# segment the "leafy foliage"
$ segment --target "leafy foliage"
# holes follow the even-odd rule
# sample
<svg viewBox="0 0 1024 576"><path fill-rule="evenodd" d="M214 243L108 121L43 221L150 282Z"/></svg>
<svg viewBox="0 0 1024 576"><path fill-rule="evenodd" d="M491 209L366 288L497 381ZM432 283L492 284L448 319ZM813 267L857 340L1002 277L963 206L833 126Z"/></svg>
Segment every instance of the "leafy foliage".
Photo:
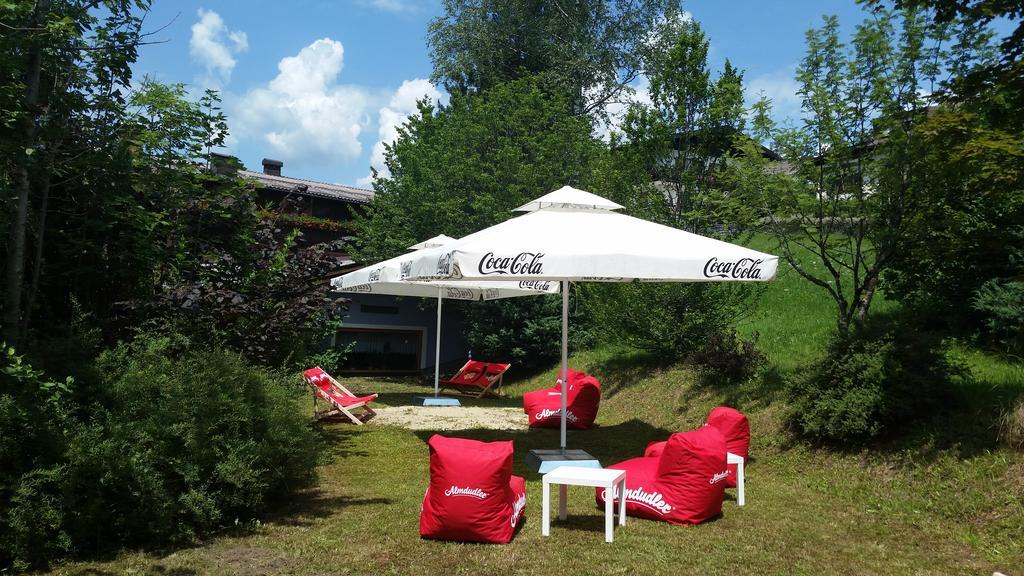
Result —
<svg viewBox="0 0 1024 576"><path fill-rule="evenodd" d="M988 334L1005 352L1016 354L1024 353L1024 281L1011 281L989 280L976 291L972 304L974 309L985 315L985 327Z"/></svg>
<svg viewBox="0 0 1024 576"><path fill-rule="evenodd" d="M766 356L755 347L758 336L756 332L748 339L741 338L733 327L722 331L709 333L702 347L690 356L690 360L703 368L712 378L731 383L744 382L753 376L767 361Z"/></svg>
<svg viewBox="0 0 1024 576"><path fill-rule="evenodd" d="M400 131L399 139L384 154L391 178L376 178L373 185L377 193L366 217L357 219L360 233L356 241L356 254L365 262L394 256L420 240L443 233L456 238L510 218L512 209L543 193L569 183L578 183L588 177L599 144L591 140L591 122L588 117L572 115L569 100L546 77L531 77L499 85L483 94L453 95L449 106L437 108L425 101Z"/></svg>
<svg viewBox="0 0 1024 576"><path fill-rule="evenodd" d="M643 69L643 55L650 49L646 42L650 31L660 22L680 20L682 15L678 0L588 0L574 3L495 0L444 0L445 15L431 21L428 32L428 42L434 67L433 80L442 83L452 93L486 92L504 83L535 75L547 75L570 97L575 112L600 113L610 101L615 101Z"/></svg>
<svg viewBox="0 0 1024 576"><path fill-rule="evenodd" d="M930 24L923 13L909 9L897 15L883 9L858 26L848 48L841 43L837 18L827 17L822 28L807 32L807 51L797 75L803 101L804 127L773 132L774 143L786 163L777 167L752 152L734 162L734 180L738 201L760 207L788 262L802 277L826 291L836 303L838 330L844 333L854 324L864 324L883 273L903 251L908 225L929 205L929 189L918 178L932 167L925 162L918 127L925 123L944 73L963 69L988 57L986 34L966 25L954 31ZM823 272L816 272L793 257L797 248L813 252Z"/></svg>
<svg viewBox="0 0 1024 576"><path fill-rule="evenodd" d="M595 169L595 191L621 203L632 214L670 226L725 239L735 239L748 221L725 209L718 176L731 154L733 138L744 128L742 74L727 62L720 77L713 79L707 65L708 40L698 24L691 20L666 21L657 29L654 44L658 47L645 57L651 84L651 105L633 104L622 122L622 133L613 137L611 148ZM679 360L703 345L708 338L726 338L727 329L752 305L759 288L720 284L651 284L639 283L584 286L584 301L595 340L621 342Z"/></svg>
<svg viewBox="0 0 1024 576"><path fill-rule="evenodd" d="M559 357L561 336L561 298L553 295L545 295L499 301L477 302L465 306L465 336L475 356L491 361L508 362L527 369L544 367Z"/></svg>
<svg viewBox="0 0 1024 576"><path fill-rule="evenodd" d="M872 330L834 339L825 357L804 376L790 383L790 421L799 432L817 440L841 444L861 441L888 432L895 432L915 422L933 417L952 400L954 381L965 374L963 367L956 364L943 353L940 337L911 326L899 325L877 330Z"/></svg>
<svg viewBox="0 0 1024 576"><path fill-rule="evenodd" d="M889 290L934 319L935 324L961 334L997 330L996 340L1010 338L1012 301L1004 299L1009 308L998 305L999 295L1010 296L1013 288L1002 284L1022 277L1024 261L1024 231L1019 227L1024 218L1024 137L996 124L993 116L978 114L958 106L947 106L932 113L919 130L924 161L916 182L926 194L926 201L905 221L906 233L901 239L901 250L893 256L890 272L885 278ZM987 313L980 315L964 304L973 300Z"/></svg>
<svg viewBox="0 0 1024 576"><path fill-rule="evenodd" d="M250 366L239 354L212 349L192 349L182 337L144 337L101 354L96 369L103 379L95 389L103 391L85 404L75 404L66 383L49 382L7 348L0 390L0 542L0 563L21 567L36 566L71 552L88 553L129 545L189 542L258 513L269 503L286 496L312 479L317 458L316 439L295 404L300 390L291 377Z"/></svg>
<svg viewBox="0 0 1024 576"><path fill-rule="evenodd" d="M6 237L3 292L4 300L2 329L7 340L14 344L26 335L38 298L50 244L49 233L65 229L51 217L54 213L77 216L94 202L94 207L110 209L109 183L120 181L110 175L123 171L125 143L118 138L124 117L125 96L131 79L131 65L144 38L141 28L149 0L110 0L102 2L17 0L3 3L0 18L5 33L0 38L0 105L3 111L0 127L0 179L11 192L0 199ZM65 247L76 255L88 254L88 246ZM103 228L102 221L91 224Z"/></svg>
<svg viewBox="0 0 1024 576"><path fill-rule="evenodd" d="M13 564L21 568L40 563L69 550L70 544L64 531L61 507L54 501L60 496L55 484L61 473L59 465L63 457L65 428L69 423L68 405L74 383L70 378L63 382L50 380L30 365L12 348L5 344L0 349L0 463L0 566Z"/></svg>
<svg viewBox="0 0 1024 576"><path fill-rule="evenodd" d="M605 342L617 342L663 355L667 359L683 360L691 351L703 348L708 338L724 334L735 321L747 312L752 301L751 287L746 285L699 283L692 284L652 283L602 284L584 285L586 308L589 320L598 332L594 339Z"/></svg>

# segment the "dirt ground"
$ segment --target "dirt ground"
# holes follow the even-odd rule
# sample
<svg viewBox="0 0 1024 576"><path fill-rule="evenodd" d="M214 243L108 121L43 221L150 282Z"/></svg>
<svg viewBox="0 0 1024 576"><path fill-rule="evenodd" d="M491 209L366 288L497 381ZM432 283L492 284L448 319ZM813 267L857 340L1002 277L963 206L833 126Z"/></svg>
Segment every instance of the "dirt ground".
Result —
<svg viewBox="0 0 1024 576"><path fill-rule="evenodd" d="M526 430L529 418L519 408L434 406L398 406L375 408L377 416L370 421L371 424L396 426L413 430L427 430L446 431L471 429Z"/></svg>

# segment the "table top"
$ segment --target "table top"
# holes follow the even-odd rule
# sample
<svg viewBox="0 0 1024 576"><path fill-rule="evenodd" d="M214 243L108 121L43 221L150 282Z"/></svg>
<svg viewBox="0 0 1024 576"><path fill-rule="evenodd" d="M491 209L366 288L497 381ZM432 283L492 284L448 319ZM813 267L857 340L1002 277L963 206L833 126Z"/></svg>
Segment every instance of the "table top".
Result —
<svg viewBox="0 0 1024 576"><path fill-rule="evenodd" d="M626 471L606 468L589 468L569 466L560 466L543 476L543 483L568 484L590 486L600 486L612 484L625 476Z"/></svg>

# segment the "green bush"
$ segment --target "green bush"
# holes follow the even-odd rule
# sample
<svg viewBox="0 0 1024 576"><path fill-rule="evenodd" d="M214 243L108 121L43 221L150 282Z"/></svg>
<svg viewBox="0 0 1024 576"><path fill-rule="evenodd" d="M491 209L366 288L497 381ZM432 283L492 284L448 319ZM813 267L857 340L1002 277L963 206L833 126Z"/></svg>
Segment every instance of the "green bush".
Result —
<svg viewBox="0 0 1024 576"><path fill-rule="evenodd" d="M757 287L723 283L596 283L583 286L589 329L594 332L594 339L612 343L623 343L638 349L664 355L667 359L681 360L695 350L704 348L709 335L726 333L746 312L756 296Z"/></svg>
<svg viewBox="0 0 1024 576"><path fill-rule="evenodd" d="M62 471L60 467L65 447L64 428L68 425L72 380L62 382L50 380L30 365L10 347L3 345L0 349L0 568L9 565L24 568L66 551L69 546L63 526L58 486Z"/></svg>
<svg viewBox="0 0 1024 576"><path fill-rule="evenodd" d="M995 342L1003 351L1014 354L1024 354L1024 281L1012 281L990 280L985 283L975 292L972 302L974 309L982 313L984 320L985 336Z"/></svg>
<svg viewBox="0 0 1024 576"><path fill-rule="evenodd" d="M70 528L75 537L126 543L157 542L186 542L258 512L266 502L285 495L311 480L317 459L316 440L295 402L300 391L282 375L250 366L240 354L216 350L187 351L175 356L172 339L143 339L102 354L96 365L103 378L107 405L76 433L69 446L68 481L74 509L88 508L87 521Z"/></svg>
<svg viewBox="0 0 1024 576"><path fill-rule="evenodd" d="M561 321L561 298L553 296L534 296L473 303L465 307L465 335L475 358L501 362L512 362L518 369L530 369L545 365L560 358Z"/></svg>
<svg viewBox="0 0 1024 576"><path fill-rule="evenodd" d="M691 355L690 361L704 368L705 372L715 380L735 383L744 381L753 376L766 361L766 356L755 347L759 335L755 332L749 340L742 339L734 328L711 334L706 337L703 346Z"/></svg>
<svg viewBox="0 0 1024 576"><path fill-rule="evenodd" d="M222 528L251 518L272 501L281 499L313 479L318 452L316 438L297 400L302 392L290 376L249 365L240 354L216 349L193 350L181 339L144 337L101 354L94 366L96 398L69 414L65 408L75 406L69 383L50 382L6 348L0 378L0 569L11 564L18 569L41 565L71 552L88 554L128 545L185 544Z"/></svg>
<svg viewBox="0 0 1024 576"><path fill-rule="evenodd" d="M963 376L967 371L946 358L939 338L908 326L896 326L877 332L871 332L835 339L828 348L827 355L805 375L790 383L790 421L801 434L822 441L840 443L863 440L888 432L896 432L900 427L934 416L952 395L954 379Z"/></svg>

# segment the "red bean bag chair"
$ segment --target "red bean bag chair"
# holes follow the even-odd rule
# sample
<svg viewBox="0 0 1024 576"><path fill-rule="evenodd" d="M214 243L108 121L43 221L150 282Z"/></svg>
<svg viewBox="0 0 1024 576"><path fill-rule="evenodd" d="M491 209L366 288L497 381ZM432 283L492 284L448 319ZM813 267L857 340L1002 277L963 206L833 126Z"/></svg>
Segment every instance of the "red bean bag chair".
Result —
<svg viewBox="0 0 1024 576"><path fill-rule="evenodd" d="M512 475L513 442L507 441L485 443L473 440L446 437L434 434L428 441L430 456L430 483L424 498L420 521L420 534L422 538L493 543L509 543L521 519L526 502L525 483L522 477Z"/></svg>
<svg viewBox="0 0 1024 576"><path fill-rule="evenodd" d="M698 524L721 514L727 472L725 439L715 427L705 426L693 431L672 434L658 456L634 458L608 467L627 471L625 487L627 515L663 521L675 524ZM597 503L603 507L607 490L598 487L596 494ZM616 506L619 497L615 494Z"/></svg>
<svg viewBox="0 0 1024 576"><path fill-rule="evenodd" d="M741 456L746 460L748 453L750 441L750 432L749 423L745 415L733 408L722 406L718 406L712 410L708 417L705 425L717 428L725 438L728 452ZM645 457L657 457L664 448L666 441L649 443L645 452ZM726 481L726 487L732 488L737 486L737 464L728 465L729 475Z"/></svg>
<svg viewBox="0 0 1024 576"><path fill-rule="evenodd" d="M595 377L584 372L570 370L568 372L567 429L589 429L595 420L598 412L600 400L600 383ZM561 385L557 382L554 387L526 393L523 397L524 410L529 416L529 427L556 428L560 427L561 415Z"/></svg>
<svg viewBox="0 0 1024 576"><path fill-rule="evenodd" d="M742 456L746 461L748 454L750 439L750 428L748 420L744 414L730 407L720 406L713 409L707 419L707 425L717 428L725 438L728 452ZM737 466L733 463L729 468L729 476L726 483L727 487L737 487Z"/></svg>

